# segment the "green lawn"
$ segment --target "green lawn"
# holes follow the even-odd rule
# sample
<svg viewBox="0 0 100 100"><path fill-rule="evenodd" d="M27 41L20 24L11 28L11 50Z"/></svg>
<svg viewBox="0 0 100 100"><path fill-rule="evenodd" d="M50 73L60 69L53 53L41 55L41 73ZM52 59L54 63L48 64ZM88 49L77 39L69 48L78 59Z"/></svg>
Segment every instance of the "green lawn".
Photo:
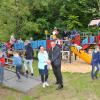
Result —
<svg viewBox="0 0 100 100"><path fill-rule="evenodd" d="M21 93L11 89L5 88L7 87L0 86L0 100L99 100L100 96L100 79L96 80L91 80L90 75L90 73L85 74L73 73L74 74L70 73L66 72L67 73L63 73L64 87L64 89L57 91L56 88L58 86L54 85L55 79L53 74L52 71L50 71L49 78L50 87L48 87L44 89L43 89L41 85L33 89L28 93L24 94L25 93ZM37 61L34 61L34 66L33 64L34 68L35 76L38 76ZM100 77L100 74L99 75Z"/></svg>

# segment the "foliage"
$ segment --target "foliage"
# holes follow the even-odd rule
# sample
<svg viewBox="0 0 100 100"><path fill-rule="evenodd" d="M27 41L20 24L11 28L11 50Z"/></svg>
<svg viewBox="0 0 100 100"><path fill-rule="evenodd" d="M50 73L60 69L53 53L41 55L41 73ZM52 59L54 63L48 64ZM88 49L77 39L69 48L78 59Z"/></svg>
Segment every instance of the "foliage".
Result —
<svg viewBox="0 0 100 100"><path fill-rule="evenodd" d="M29 35L36 33L44 32L45 29L50 31L51 32L55 26L61 30L61 31L65 29L70 30L74 29L78 29L83 30L88 27L88 24L90 21L91 20L95 18L95 19L100 17L100 0L0 0L0 34L10 34L14 32L15 34L20 35L22 34Z"/></svg>

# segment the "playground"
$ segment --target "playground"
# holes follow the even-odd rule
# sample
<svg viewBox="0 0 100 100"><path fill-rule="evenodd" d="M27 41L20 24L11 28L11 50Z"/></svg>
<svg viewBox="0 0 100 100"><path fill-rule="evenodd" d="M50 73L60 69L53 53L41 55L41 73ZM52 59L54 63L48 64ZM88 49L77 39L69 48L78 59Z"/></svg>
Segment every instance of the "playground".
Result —
<svg viewBox="0 0 100 100"><path fill-rule="evenodd" d="M0 100L100 100L100 0L0 0Z"/></svg>
<svg viewBox="0 0 100 100"><path fill-rule="evenodd" d="M60 44L56 44L61 48L62 58L62 64L61 68L63 75L64 85L64 89L59 92L55 90L54 80L55 80L53 75L51 66L49 66L50 72L49 79L50 87L47 87L47 89L43 89L41 86L40 77L38 73L37 62L38 64L37 57L38 47L41 45L43 45L47 51L48 50L50 49L50 42L53 40L41 40L31 41L31 45L34 50L34 55L35 59L33 65L35 77L34 78L28 77L30 78L25 78L25 77L22 73L22 78L21 82L15 81L17 80L15 72L15 69L11 66L13 66L11 60L8 59L10 58L6 58L6 63L4 69L4 76L3 83L0 87L0 91L1 98L3 97L5 98L1 100L18 100L18 98L22 100L50 100L54 98L55 98L55 100L64 100L68 99L69 100L79 100L83 99L84 100L88 98L90 99L88 100L99 100L99 95L100 97L99 91L99 87L98 89L100 79L93 81L90 76L91 69L91 65L90 65L92 57L91 58L92 50L95 45L99 45L99 36L89 36L83 39L81 39L81 37L78 33L76 36L75 34L71 40L60 40ZM11 43L7 43L7 57L11 57L13 52L13 51L17 51L21 53L19 54L23 54L24 50L25 47L24 42L16 42L15 41L13 49L10 44ZM71 43L68 45L66 45L69 47L68 52L65 48L64 50L64 46L66 46L64 43L66 41ZM2 45L2 49L4 49L5 45L4 47L5 44L0 44ZM6 94L5 95L5 90L8 93ZM59 97L56 99L56 95L57 96ZM95 89L95 88L97 88L96 92ZM58 43L59 43L58 39L57 42ZM12 94L12 96L9 95ZM80 46L81 48L78 47ZM88 53L87 51L88 48ZM92 81L92 85L91 83ZM94 92L95 90L95 94Z"/></svg>

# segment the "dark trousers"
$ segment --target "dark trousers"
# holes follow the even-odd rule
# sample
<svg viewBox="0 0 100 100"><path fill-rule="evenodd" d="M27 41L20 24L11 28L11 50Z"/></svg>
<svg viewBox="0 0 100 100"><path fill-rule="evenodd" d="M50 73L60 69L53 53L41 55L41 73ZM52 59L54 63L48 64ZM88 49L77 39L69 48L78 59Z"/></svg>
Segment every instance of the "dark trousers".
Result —
<svg viewBox="0 0 100 100"><path fill-rule="evenodd" d="M22 66L16 66L16 74L18 78L19 79L20 79L21 67Z"/></svg>
<svg viewBox="0 0 100 100"><path fill-rule="evenodd" d="M61 71L61 65L56 65L52 64L52 66L53 72L56 78L56 82L61 85L63 85L63 81Z"/></svg>
<svg viewBox="0 0 100 100"><path fill-rule="evenodd" d="M92 65L92 69L91 74L92 79L94 79L94 77L97 78L97 75L99 71L99 66L97 65ZM96 72L95 70L96 67Z"/></svg>
<svg viewBox="0 0 100 100"><path fill-rule="evenodd" d="M41 79L42 83L46 82L48 79L48 74L46 75L41 75Z"/></svg>

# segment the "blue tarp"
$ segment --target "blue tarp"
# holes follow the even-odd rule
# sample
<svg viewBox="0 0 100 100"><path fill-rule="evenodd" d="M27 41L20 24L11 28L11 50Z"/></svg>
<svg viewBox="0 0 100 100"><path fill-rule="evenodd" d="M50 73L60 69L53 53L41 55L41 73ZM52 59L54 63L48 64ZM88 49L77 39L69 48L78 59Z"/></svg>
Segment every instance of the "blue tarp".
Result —
<svg viewBox="0 0 100 100"><path fill-rule="evenodd" d="M23 50L24 48L24 43L14 43L14 49L17 50Z"/></svg>
<svg viewBox="0 0 100 100"><path fill-rule="evenodd" d="M82 45L88 44L88 38L86 38L82 41Z"/></svg>
<svg viewBox="0 0 100 100"><path fill-rule="evenodd" d="M46 47L46 40L41 40L39 41L38 42L38 47L42 45L45 49Z"/></svg>
<svg viewBox="0 0 100 100"><path fill-rule="evenodd" d="M33 49L37 49L38 47L38 41L33 41L32 40L31 45Z"/></svg>
<svg viewBox="0 0 100 100"><path fill-rule="evenodd" d="M41 44L45 49L46 47L46 40L40 40L38 41L33 41L32 40L31 45L33 49L38 49ZM24 43L15 43L14 45L14 49L17 50L23 50L25 46L24 47Z"/></svg>
<svg viewBox="0 0 100 100"><path fill-rule="evenodd" d="M91 44L94 43L95 39L94 36L91 36L90 38L90 42Z"/></svg>

